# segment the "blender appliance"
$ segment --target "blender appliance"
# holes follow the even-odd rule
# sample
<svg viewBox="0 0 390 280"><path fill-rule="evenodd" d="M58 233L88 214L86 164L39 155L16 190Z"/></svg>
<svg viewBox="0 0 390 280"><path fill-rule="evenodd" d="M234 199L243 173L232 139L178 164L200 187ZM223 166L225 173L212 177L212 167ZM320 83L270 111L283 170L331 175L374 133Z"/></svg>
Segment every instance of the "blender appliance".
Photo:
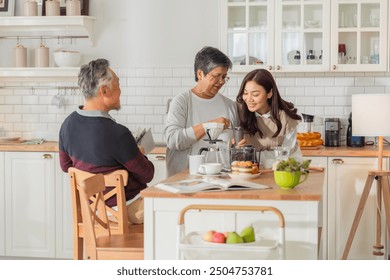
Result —
<svg viewBox="0 0 390 280"><path fill-rule="evenodd" d="M312 132L313 130L313 124L314 116L312 115L302 113L303 121L301 124L301 127L300 132L306 133L307 132Z"/></svg>

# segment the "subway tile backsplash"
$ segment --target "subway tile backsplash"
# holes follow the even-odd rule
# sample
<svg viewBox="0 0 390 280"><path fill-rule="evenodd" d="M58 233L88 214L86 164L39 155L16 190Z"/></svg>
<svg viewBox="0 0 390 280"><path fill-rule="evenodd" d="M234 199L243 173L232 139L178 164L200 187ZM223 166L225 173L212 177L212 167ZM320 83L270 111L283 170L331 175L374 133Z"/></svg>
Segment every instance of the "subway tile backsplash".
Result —
<svg viewBox="0 0 390 280"><path fill-rule="evenodd" d="M300 112L315 115L314 130L323 133L323 122L326 117L336 117L341 118L342 128L342 144L345 144L345 136L348 123L347 119L351 109L351 95L361 93L377 93L390 92L390 73L277 73L275 76L280 92L285 99L294 103ZM63 87L64 83L47 83L29 84L17 83L2 83L0 90L0 136L20 136L24 138L42 137L48 140L58 140L58 134L62 121L84 101L78 91L59 89L45 89L45 86ZM119 76L122 90L122 109L117 112L111 112L115 119L133 131L139 126L151 127L156 143L166 143L163 134L167 108L169 100L177 94L187 90L195 85L193 66L178 66L176 67L147 67L115 69ZM231 79L222 93L234 101L244 74L230 73ZM65 105L59 108L53 104L57 96L65 99ZM66 86L77 86L77 83L71 84L67 81ZM38 87L33 90L31 86Z"/></svg>

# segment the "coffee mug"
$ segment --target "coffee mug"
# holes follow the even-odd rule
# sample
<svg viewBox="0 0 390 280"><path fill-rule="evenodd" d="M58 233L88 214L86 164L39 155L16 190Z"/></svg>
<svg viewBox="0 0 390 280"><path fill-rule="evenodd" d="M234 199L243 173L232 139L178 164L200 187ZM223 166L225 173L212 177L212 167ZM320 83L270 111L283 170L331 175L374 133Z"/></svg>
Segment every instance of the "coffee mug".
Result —
<svg viewBox="0 0 390 280"><path fill-rule="evenodd" d="M198 172L200 165L204 163L205 161L205 155L190 155L189 158L189 170L190 174L194 175L195 174Z"/></svg>
<svg viewBox="0 0 390 280"><path fill-rule="evenodd" d="M222 164L220 163L204 163L199 166L199 173L207 175L215 175L220 173L222 169Z"/></svg>
<svg viewBox="0 0 390 280"><path fill-rule="evenodd" d="M283 189L292 189L299 184L303 183L308 177L309 173L302 173L299 171L295 172L281 171L274 171L274 177L276 184L282 188ZM301 180L301 175L302 175L306 176Z"/></svg>

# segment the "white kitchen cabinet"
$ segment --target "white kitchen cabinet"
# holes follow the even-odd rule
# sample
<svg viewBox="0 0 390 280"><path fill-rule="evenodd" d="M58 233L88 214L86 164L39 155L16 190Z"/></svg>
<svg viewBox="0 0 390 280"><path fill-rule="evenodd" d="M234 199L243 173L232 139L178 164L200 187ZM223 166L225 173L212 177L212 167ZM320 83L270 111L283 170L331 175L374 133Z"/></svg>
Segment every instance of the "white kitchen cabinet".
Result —
<svg viewBox="0 0 390 280"><path fill-rule="evenodd" d="M233 71L238 72L248 72L254 69L263 68L276 72L313 71L329 71L330 53L329 45L330 37L330 0L316 0L310 1L298 0L294 1L282 0L224 0L222 4L221 27L221 49L226 52L234 64Z"/></svg>
<svg viewBox="0 0 390 280"><path fill-rule="evenodd" d="M329 229L328 222L328 190L327 185L328 187L327 180L327 157L304 157L304 159L310 159L311 161L310 166L316 167L320 167L324 168L324 179L323 194L319 209L320 213L321 221L320 219L319 225L321 228L321 240L320 244L321 246L319 252L321 258L325 260L328 259L328 227ZM312 171L315 172L317 171Z"/></svg>
<svg viewBox="0 0 390 280"><path fill-rule="evenodd" d="M88 16L50 16L24 17L17 16L13 17L0 17L0 39L24 39L41 38L45 39L54 38L58 40L62 38L84 38L89 39L91 46L94 42L93 29L95 18ZM61 78L66 81L75 81L79 68L75 67L55 68L57 67L42 67L44 68L34 67L19 68L13 67L6 67L0 64L0 82L13 81L17 81L21 79L24 81L31 81L35 82L37 77L42 81L46 79L50 81L54 78Z"/></svg>
<svg viewBox="0 0 390 280"><path fill-rule="evenodd" d="M352 0L348 1L342 0L333 0L332 5L331 42L331 71L362 71L366 72L371 71L387 71L388 63L388 0Z"/></svg>
<svg viewBox="0 0 390 280"><path fill-rule="evenodd" d="M153 163L155 168L155 172L153 180L149 183L148 182L148 186L152 186L161 181L167 178L166 161L166 155L164 154L150 154L146 157Z"/></svg>
<svg viewBox="0 0 390 280"><path fill-rule="evenodd" d="M70 184L70 179L68 173L64 173L60 167L59 153L55 153L55 168L56 180L55 184L56 196L55 195L56 206L56 258L65 259L73 259L73 228L72 205L71 193Z"/></svg>
<svg viewBox="0 0 390 280"><path fill-rule="evenodd" d="M5 180L5 242L6 246L5 251L6 256L17 257L28 257L51 258L55 258L55 172L54 153L34 152L5 152L4 168L5 172L4 176Z"/></svg>
<svg viewBox="0 0 390 280"><path fill-rule="evenodd" d="M328 248L328 259L340 259L343 253L345 246L363 189L368 174L368 170L377 170L377 158L359 157L328 157L328 215L329 219ZM364 210L349 254L348 259L375 259L372 253L375 242L376 224L375 226L376 216L376 186L373 185ZM387 165L384 160L384 169L387 169Z"/></svg>
<svg viewBox="0 0 390 280"><path fill-rule="evenodd" d="M5 179L4 172L4 152L0 152L0 256L4 256L5 254L5 182L4 177Z"/></svg>

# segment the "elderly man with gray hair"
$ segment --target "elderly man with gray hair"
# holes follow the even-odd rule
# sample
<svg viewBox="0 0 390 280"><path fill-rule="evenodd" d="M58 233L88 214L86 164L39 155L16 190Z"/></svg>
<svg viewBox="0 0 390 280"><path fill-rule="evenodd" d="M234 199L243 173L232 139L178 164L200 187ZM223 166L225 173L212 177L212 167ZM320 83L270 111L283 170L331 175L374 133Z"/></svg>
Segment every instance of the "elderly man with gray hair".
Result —
<svg viewBox="0 0 390 280"><path fill-rule="evenodd" d="M125 188L129 223L143 223L143 202L139 192L147 187L146 183L150 182L154 175L154 167L152 162L147 159L137 145L135 140L128 128L118 123L110 116L109 111L120 109L120 99L121 91L118 77L109 66L109 62L105 59L97 59L81 67L78 78L79 87L85 99L84 105L80 107L66 118L61 127L59 137L59 146L60 164L63 171L67 172L69 167L74 167L92 173L109 173L119 169L126 169L129 174L128 184ZM117 205L115 196L112 201L106 201L109 206Z"/></svg>

